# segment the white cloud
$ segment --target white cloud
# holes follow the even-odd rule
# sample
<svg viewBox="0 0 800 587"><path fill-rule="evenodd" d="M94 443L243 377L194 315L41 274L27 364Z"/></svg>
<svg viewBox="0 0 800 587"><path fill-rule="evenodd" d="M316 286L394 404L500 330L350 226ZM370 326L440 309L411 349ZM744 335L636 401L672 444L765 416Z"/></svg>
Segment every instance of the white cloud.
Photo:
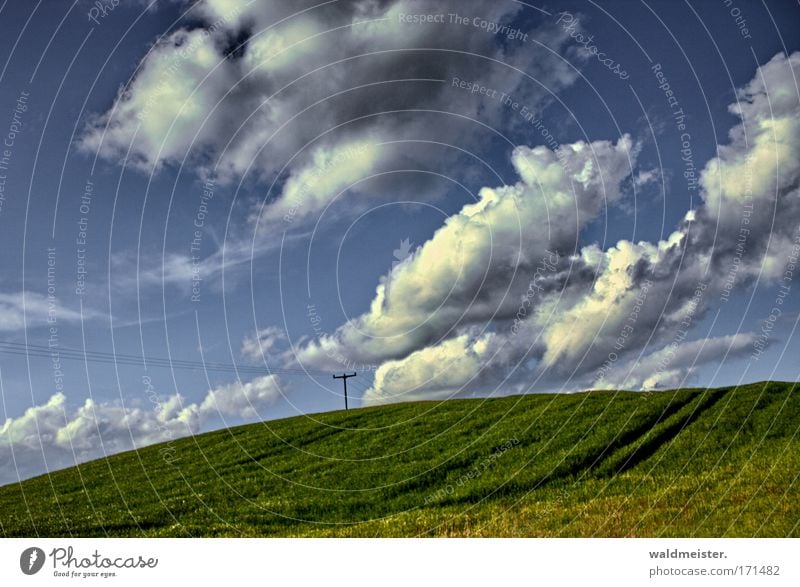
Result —
<svg viewBox="0 0 800 587"><path fill-rule="evenodd" d="M659 182L661 175L660 171L656 168L652 168L654 169L640 170L636 176L635 181L636 186L641 188L650 184Z"/></svg>
<svg viewBox="0 0 800 587"><path fill-rule="evenodd" d="M693 326L711 303L723 303L727 293L759 279L768 283L781 276L797 232L797 220L800 216L800 102L795 79L800 70L800 52L789 57L778 55L762 67L738 95L740 102L731 106L731 112L742 114L742 122L730 131L731 142L719 147L719 156L708 162L700 176L702 205L687 214L685 222L666 240L656 244L622 241L604 253L590 246L581 251L581 261L588 266L600 260L596 281L588 293L555 320L543 326L547 349L542 360L545 366L571 369L581 359L587 368L594 368L606 355L623 330L644 280L653 280L644 309L638 314L633 333L627 337L625 352L632 352L648 341L656 347L686 319L686 310L698 299L688 326Z"/></svg>
<svg viewBox="0 0 800 587"><path fill-rule="evenodd" d="M80 311L68 308L62 305L57 297L51 297L35 292L24 291L12 293L0 293L0 331L11 332L48 325L48 319L58 322L78 322L82 319ZM94 319L102 316L102 314L90 308L84 308L83 319Z"/></svg>
<svg viewBox="0 0 800 587"><path fill-rule="evenodd" d="M199 407L199 411L202 419L216 413L225 416L248 418L258 417L258 408L272 403L282 395L281 388L276 376L272 375L259 377L247 383L233 383L221 386L210 391Z"/></svg>
<svg viewBox="0 0 800 587"><path fill-rule="evenodd" d="M96 402L89 398L77 409L71 410L63 393L54 394L45 404L29 408L22 416L7 419L0 429L0 483L8 483L47 471L51 471L110 454L170 440L199 432L208 421L216 416L250 419L258 417L261 410L275 402L282 394L282 383L276 375L266 375L245 383L231 383L209 390L202 402L187 404L183 397L174 395L162 400L149 393L152 405L148 407L124 406L118 402ZM164 459L177 459L173 449L164 448Z"/></svg>
<svg viewBox="0 0 800 587"><path fill-rule="evenodd" d="M344 188L369 175L389 168L404 158L422 166L429 162L426 154L397 143L376 148L375 143L428 138L467 147L475 130L448 117L433 130L429 117L414 112L415 108L449 111L499 126L504 108L498 100L483 100L445 84L454 75L468 79L479 76L488 86L510 92L533 113L557 91L573 82L579 75L553 52L530 45L500 47L492 34L465 34L460 26L410 26L401 22L398 15L416 10L413 0L339 2L334 4L264 0L201 0L192 8L192 15L201 19L202 28L176 30L150 49L130 83L120 90L111 109L91 120L78 143L82 149L118 162L130 148L129 163L146 170L166 164L182 164L184 159L225 181L250 176L259 180L279 181L261 220L282 219L289 209L296 209L296 219L312 219ZM513 4L491 4L470 0L458 3L461 9L497 22L513 17L521 8ZM567 36L551 23L538 31L545 46L558 50ZM353 147L366 147L357 157L347 156L332 168L325 165ZM307 183L309 174L317 174L316 187L297 200L298 187ZM421 58L418 48L441 49L435 59ZM426 9L443 11L453 4L442 0L429 3ZM397 82L398 72L405 78L442 80L438 82ZM372 190L359 196L386 197L385 190ZM528 84L523 70L540 84ZM340 209L353 211L352 204Z"/></svg>
<svg viewBox="0 0 800 587"><path fill-rule="evenodd" d="M256 361L263 361L268 357L275 353L280 345L288 340L286 331L276 326L271 326L258 330L254 335L246 337L243 341L240 352L243 357Z"/></svg>
<svg viewBox="0 0 800 587"><path fill-rule="evenodd" d="M377 160L381 157L381 148L372 142L361 139L327 148L315 148L307 165L294 171L283 188L281 196L276 202L266 208L259 221L266 224L266 228L273 228L277 224L298 221L311 218L317 218L320 212L332 201L353 185L359 179L365 177L375 168ZM364 194L356 189L351 193Z"/></svg>
<svg viewBox="0 0 800 587"><path fill-rule="evenodd" d="M434 346L428 346L412 353L403 359L386 361L377 369L373 384L362 399L364 405L369 405L419 399L444 399L459 393L465 386L476 378L481 368L488 365L492 358L493 334L485 334L474 338L465 333Z"/></svg>
<svg viewBox="0 0 800 587"><path fill-rule="evenodd" d="M751 334L737 334L686 343L682 340L712 305L724 303L726 292L752 283L757 279L771 284L781 277L800 233L800 98L795 81L800 70L800 54L778 55L758 70L755 77L738 95L740 103L731 107L743 120L731 130L729 143L719 147L719 156L708 163L700 175L702 205L686 214L684 222L666 239L655 243L622 241L605 251L591 244L560 262L559 271L544 281L517 334L506 328L507 308L518 306L519 295L506 295L509 279L480 281L460 297L463 270L496 271L505 264L505 276L528 265L533 255L546 247L563 251L589 218L600 211L601 194L616 193L610 180L605 191L576 192L572 201L569 192L558 188L559 167L541 164L542 157L514 159L525 183L481 192L481 200L455 216L405 265L379 286L371 310L356 322L361 332L396 336L384 339L362 337L345 324L333 337L306 346L299 353L300 360L312 362L334 348L355 358L365 355L386 360L378 369L368 402L463 393L479 388L488 394L487 381L504 384L506 391L525 389L525 380L550 380L565 389L623 384L627 387L664 387L693 374L694 366L747 352L755 342ZM513 226L513 221L500 222L504 196L538 185L548 204L549 222L541 206L520 225L537 227L539 238L520 239L514 255L495 255L498 245L514 241L498 229L496 241L478 237L471 231L473 219L488 217L487 226ZM435 336L418 335L433 322ZM526 176L521 161L532 161L531 173ZM631 358L643 353L646 357L637 364ZM435 320L447 308L447 319ZM572 204L573 216L563 216Z"/></svg>
<svg viewBox="0 0 800 587"><path fill-rule="evenodd" d="M107 157L122 161L132 143L128 163L146 170L164 161L181 161L195 143L200 144L217 136L226 120L222 113L210 118L212 111L224 94L223 89L236 81L225 67L216 67L221 61L210 35L201 29L191 31L179 30L154 47L143 62L133 84L121 90L112 109L91 121L89 129L80 140L79 146L86 151L96 151Z"/></svg>
<svg viewBox="0 0 800 587"><path fill-rule="evenodd" d="M614 143L608 141L580 142L563 146L555 152L545 147L519 147L514 151L512 162L521 179L515 185L481 189L477 202L468 205L447 220L443 226L405 262L396 266L378 286L369 311L338 329L335 334L313 341L298 351L297 359L300 363L315 365L335 352L356 361L369 363L401 357L454 331L455 326L483 323L494 318L508 318L516 312L537 263L552 250L572 250L580 232L605 206L621 197L621 183L631 172L638 150L629 136L624 136Z"/></svg>

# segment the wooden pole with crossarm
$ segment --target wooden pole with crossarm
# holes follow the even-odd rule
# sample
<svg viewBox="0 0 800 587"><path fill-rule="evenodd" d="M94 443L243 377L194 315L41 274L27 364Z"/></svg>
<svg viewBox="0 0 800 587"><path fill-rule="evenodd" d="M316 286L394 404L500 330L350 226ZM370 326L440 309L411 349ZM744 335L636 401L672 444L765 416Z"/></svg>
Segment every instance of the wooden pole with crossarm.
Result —
<svg viewBox="0 0 800 587"><path fill-rule="evenodd" d="M333 375L333 379L343 379L344 390L345 406L346 410L348 410L347 386L346 382L348 378L357 376L356 371L351 374L345 373L341 375Z"/></svg>

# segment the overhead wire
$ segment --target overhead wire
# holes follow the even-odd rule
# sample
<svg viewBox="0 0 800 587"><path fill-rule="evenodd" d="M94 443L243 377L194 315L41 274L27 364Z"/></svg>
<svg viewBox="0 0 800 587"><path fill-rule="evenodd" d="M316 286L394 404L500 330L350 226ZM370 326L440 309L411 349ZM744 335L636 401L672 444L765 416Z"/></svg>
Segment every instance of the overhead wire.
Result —
<svg viewBox="0 0 800 587"><path fill-rule="evenodd" d="M125 365L192 370L202 370L250 374L302 375L315 376L330 376L329 372L320 370L299 368L244 365L233 363L196 361L181 359L167 359L158 357L75 349L67 347L38 345L30 343L22 343L7 341L0 341L0 354L45 358L52 358L57 355L59 359L91 362L101 364Z"/></svg>

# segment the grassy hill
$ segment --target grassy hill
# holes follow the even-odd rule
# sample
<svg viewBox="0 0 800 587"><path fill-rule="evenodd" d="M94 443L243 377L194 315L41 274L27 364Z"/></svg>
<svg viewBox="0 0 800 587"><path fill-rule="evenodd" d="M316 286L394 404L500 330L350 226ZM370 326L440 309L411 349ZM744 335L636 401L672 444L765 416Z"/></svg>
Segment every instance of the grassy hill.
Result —
<svg viewBox="0 0 800 587"><path fill-rule="evenodd" d="M156 446L112 456L0 489L0 530L7 536L593 536L800 536L800 384L772 383L709 390L693 389L654 393L605 392L408 403L252 424L174 441L176 462L167 464Z"/></svg>

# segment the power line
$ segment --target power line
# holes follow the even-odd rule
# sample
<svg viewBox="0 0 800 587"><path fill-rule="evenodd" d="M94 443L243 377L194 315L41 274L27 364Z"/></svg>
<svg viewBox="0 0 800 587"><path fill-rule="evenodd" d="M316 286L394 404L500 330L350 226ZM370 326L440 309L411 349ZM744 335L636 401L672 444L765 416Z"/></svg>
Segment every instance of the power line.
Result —
<svg viewBox="0 0 800 587"><path fill-rule="evenodd" d="M261 367L250 365L241 365L233 363L207 362L177 359L169 359L139 355L135 355L75 349L67 347L56 346L52 347L27 343L18 343L7 341L0 341L0 354L45 358L51 358L57 355L59 359L79 361L85 361L101 364L126 365L192 370L202 370L251 374L303 375L316 376L328 376L329 372L310 369L283 367Z"/></svg>

